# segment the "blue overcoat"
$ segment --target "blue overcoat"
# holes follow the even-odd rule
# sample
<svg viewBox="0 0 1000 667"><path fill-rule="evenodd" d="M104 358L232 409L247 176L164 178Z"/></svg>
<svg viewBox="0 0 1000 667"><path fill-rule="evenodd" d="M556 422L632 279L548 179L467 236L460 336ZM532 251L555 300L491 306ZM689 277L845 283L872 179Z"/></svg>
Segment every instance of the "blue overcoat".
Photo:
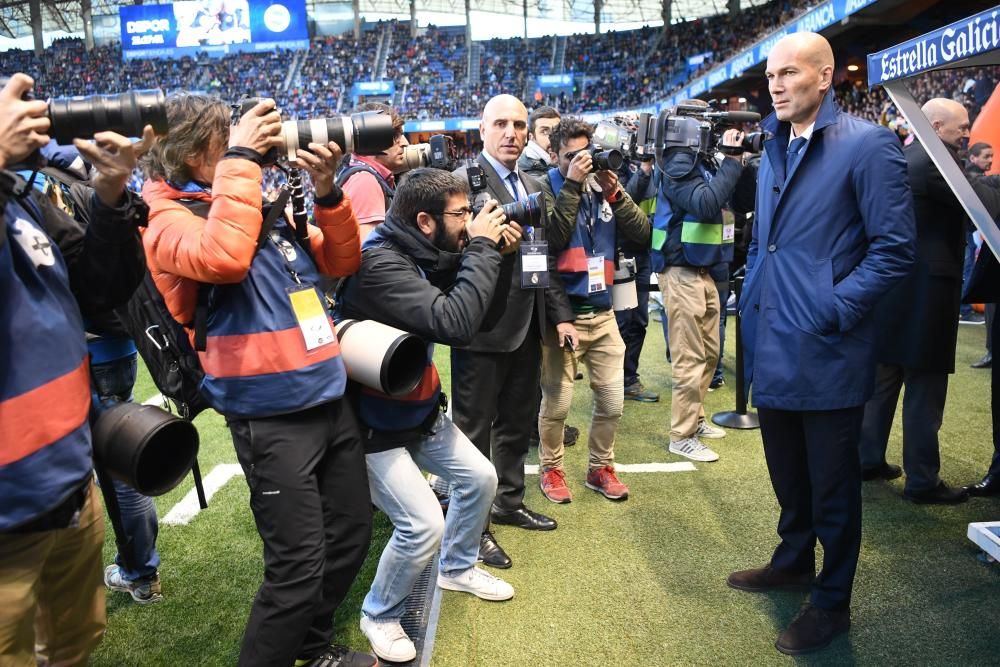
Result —
<svg viewBox="0 0 1000 667"><path fill-rule="evenodd" d="M890 130L839 111L831 89L822 101L812 136L786 180L785 165L791 125L771 115L760 125L774 136L767 141L758 177L755 228L748 254L746 280L740 303L747 386L755 406L787 410L829 410L860 406L871 396L874 385L875 359L873 306L879 297L906 274L915 257L915 226L906 163L897 138Z"/></svg>

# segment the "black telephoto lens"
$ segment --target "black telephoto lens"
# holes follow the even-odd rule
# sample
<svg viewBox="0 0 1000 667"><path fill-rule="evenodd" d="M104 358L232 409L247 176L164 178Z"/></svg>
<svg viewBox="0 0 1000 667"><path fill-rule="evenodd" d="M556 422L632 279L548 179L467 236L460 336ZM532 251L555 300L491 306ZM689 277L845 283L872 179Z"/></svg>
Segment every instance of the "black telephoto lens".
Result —
<svg viewBox="0 0 1000 667"><path fill-rule="evenodd" d="M763 144L767 137L767 133L763 132L755 132L753 133L745 134L741 144L744 151L752 153L760 153L763 148Z"/></svg>
<svg viewBox="0 0 1000 667"><path fill-rule="evenodd" d="M624 156L621 151L614 149L602 151L595 149L592 152L594 169L599 171L608 170L617 172L622 166L624 162Z"/></svg>
<svg viewBox="0 0 1000 667"><path fill-rule="evenodd" d="M528 226L536 226L540 224L542 217L542 202L540 193L536 192L528 195L527 200L502 205L501 208L508 220L516 222L523 227Z"/></svg>
<svg viewBox="0 0 1000 667"><path fill-rule="evenodd" d="M48 111L51 124L50 135L59 144L70 144L74 138L90 138L97 132L112 131L128 137L141 137L144 126L151 125L157 134L165 134L168 129L165 94L159 89L129 91L121 94L49 99Z"/></svg>
<svg viewBox="0 0 1000 667"><path fill-rule="evenodd" d="M353 135L354 153L361 155L377 155L392 147L395 142L395 130L393 126L391 117L387 114L372 112L351 114L350 120L353 127Z"/></svg>

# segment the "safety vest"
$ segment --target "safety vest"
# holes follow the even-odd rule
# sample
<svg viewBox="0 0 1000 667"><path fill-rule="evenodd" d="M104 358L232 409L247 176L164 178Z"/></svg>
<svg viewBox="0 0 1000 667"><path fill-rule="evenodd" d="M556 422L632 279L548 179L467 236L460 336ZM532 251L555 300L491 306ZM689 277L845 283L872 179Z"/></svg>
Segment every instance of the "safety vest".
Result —
<svg viewBox="0 0 1000 667"><path fill-rule="evenodd" d="M612 307L611 296L617 252L616 233L616 222L609 206L599 194L592 192L590 197L582 196L572 235L566 248L560 252L557 258L557 267L566 293L578 303L584 301L596 310L608 310ZM595 290L590 273L590 260L595 257L603 258L604 290ZM558 197L565 180L558 168L551 168L547 174L554 196ZM587 198L591 203L589 207L586 202Z"/></svg>
<svg viewBox="0 0 1000 667"><path fill-rule="evenodd" d="M652 226L652 250L660 252L667 266L711 267L721 262L732 262L734 249L734 238L731 225L725 225L720 212L717 221L701 221L690 212L674 207L664 192L670 179L662 178L655 205ZM700 161L696 167L698 173L707 183L714 176Z"/></svg>
<svg viewBox="0 0 1000 667"><path fill-rule="evenodd" d="M0 248L0 325L2 353L0 369L0 533L17 527L62 504L87 478L93 467L88 419L91 397L84 328L79 308L69 288L68 270L58 249L38 221L42 214L29 199L20 202L12 197L4 211L6 239Z"/></svg>
<svg viewBox="0 0 1000 667"><path fill-rule="evenodd" d="M441 403L441 383L433 358L434 345L430 342L427 347L427 365L418 385L406 395L393 397L374 389L362 386L359 399L359 415L362 422L369 428L378 431L403 431L415 429L425 422ZM362 252L377 247L389 248L400 251L396 245L382 235L381 227L377 227L368 237L362 245ZM424 278L423 271L416 267Z"/></svg>

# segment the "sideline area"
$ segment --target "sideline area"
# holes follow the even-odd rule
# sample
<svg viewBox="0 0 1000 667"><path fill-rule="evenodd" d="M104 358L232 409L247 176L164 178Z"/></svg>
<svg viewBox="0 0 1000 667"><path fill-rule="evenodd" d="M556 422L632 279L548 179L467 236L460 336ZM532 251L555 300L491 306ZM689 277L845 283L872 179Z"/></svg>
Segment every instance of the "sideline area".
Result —
<svg viewBox="0 0 1000 667"><path fill-rule="evenodd" d="M537 489L537 477L529 476L527 504L559 520L559 530L541 534L498 525L496 535L515 563L502 576L516 588L516 597L508 603L489 603L456 593L443 593L431 665L443 667L518 667L523 665L610 666L696 664L788 664L772 645L778 633L795 614L804 597L793 593L754 595L727 589L724 578L731 570L764 564L775 544L776 505L763 460L758 431L729 431L726 439L712 442L722 459L687 473L622 473L633 494L627 502L613 503L584 488L586 431L590 397L583 380L577 385L570 422L582 429L581 442L567 451L567 478L575 497L569 505L548 504ZM915 505L901 499L902 479L889 483L864 484L864 538L853 607L853 630L825 651L801 661L807 664L995 664L1000 623L994 604L1000 594L1000 565L981 562L965 534L968 522L1000 519L1000 501L980 498L952 507ZM254 593L262 575L261 546L247 504L247 488L239 475L220 487L207 509L186 525L160 526L164 602L140 608L122 593L108 595L109 632L91 662L100 667L159 665L233 665ZM941 434L942 477L952 485L979 480L990 458L989 373L967 367L983 355L984 326L960 327L957 360ZM663 394L660 404L627 403L616 450L620 464L681 462L665 450L670 371L656 321L651 323L641 364L643 383ZM391 528L379 514L368 561L337 616L337 639L359 648L368 647L357 626L360 603ZM202 439L201 468L205 472L236 459L221 417L206 413L197 420ZM730 410L734 402L731 367L725 387L708 395L708 410ZM193 486L189 480L156 502L162 518ZM900 462L899 412L890 445L889 460ZM437 360L446 388L449 378L447 350L441 349ZM156 389L142 376L135 396L150 397ZM114 554L113 537L108 529L104 562ZM729 326L726 360L732 360L734 326Z"/></svg>

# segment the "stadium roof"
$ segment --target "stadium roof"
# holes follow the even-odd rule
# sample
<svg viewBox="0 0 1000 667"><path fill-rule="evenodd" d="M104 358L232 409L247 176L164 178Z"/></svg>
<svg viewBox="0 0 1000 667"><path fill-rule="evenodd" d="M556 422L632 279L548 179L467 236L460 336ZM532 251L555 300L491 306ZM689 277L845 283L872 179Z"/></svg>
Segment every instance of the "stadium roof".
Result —
<svg viewBox="0 0 1000 667"><path fill-rule="evenodd" d="M602 25L633 22L654 23L661 20L662 0L603 0ZM593 0L528 0L528 14L531 19L547 18L555 20L578 21L583 25L593 25L594 7ZM40 0L43 20L43 32L83 33L81 0ZM29 0L0 0L0 37L23 37L31 34ZM683 20L719 14L727 10L727 0L671 0L671 14L674 21ZM360 0L361 15L386 14L409 15L409 0ZM465 11L465 0L418 0L417 5L418 21L422 12L430 12L463 16ZM523 16L523 0L475 0L473 7L476 11ZM91 0L92 15L96 17L104 15L118 16L118 6L138 3L115 0ZM310 14L316 4L351 7L351 2L318 3L313 0L306 0L307 10ZM739 0L743 8L763 4L767 0Z"/></svg>

